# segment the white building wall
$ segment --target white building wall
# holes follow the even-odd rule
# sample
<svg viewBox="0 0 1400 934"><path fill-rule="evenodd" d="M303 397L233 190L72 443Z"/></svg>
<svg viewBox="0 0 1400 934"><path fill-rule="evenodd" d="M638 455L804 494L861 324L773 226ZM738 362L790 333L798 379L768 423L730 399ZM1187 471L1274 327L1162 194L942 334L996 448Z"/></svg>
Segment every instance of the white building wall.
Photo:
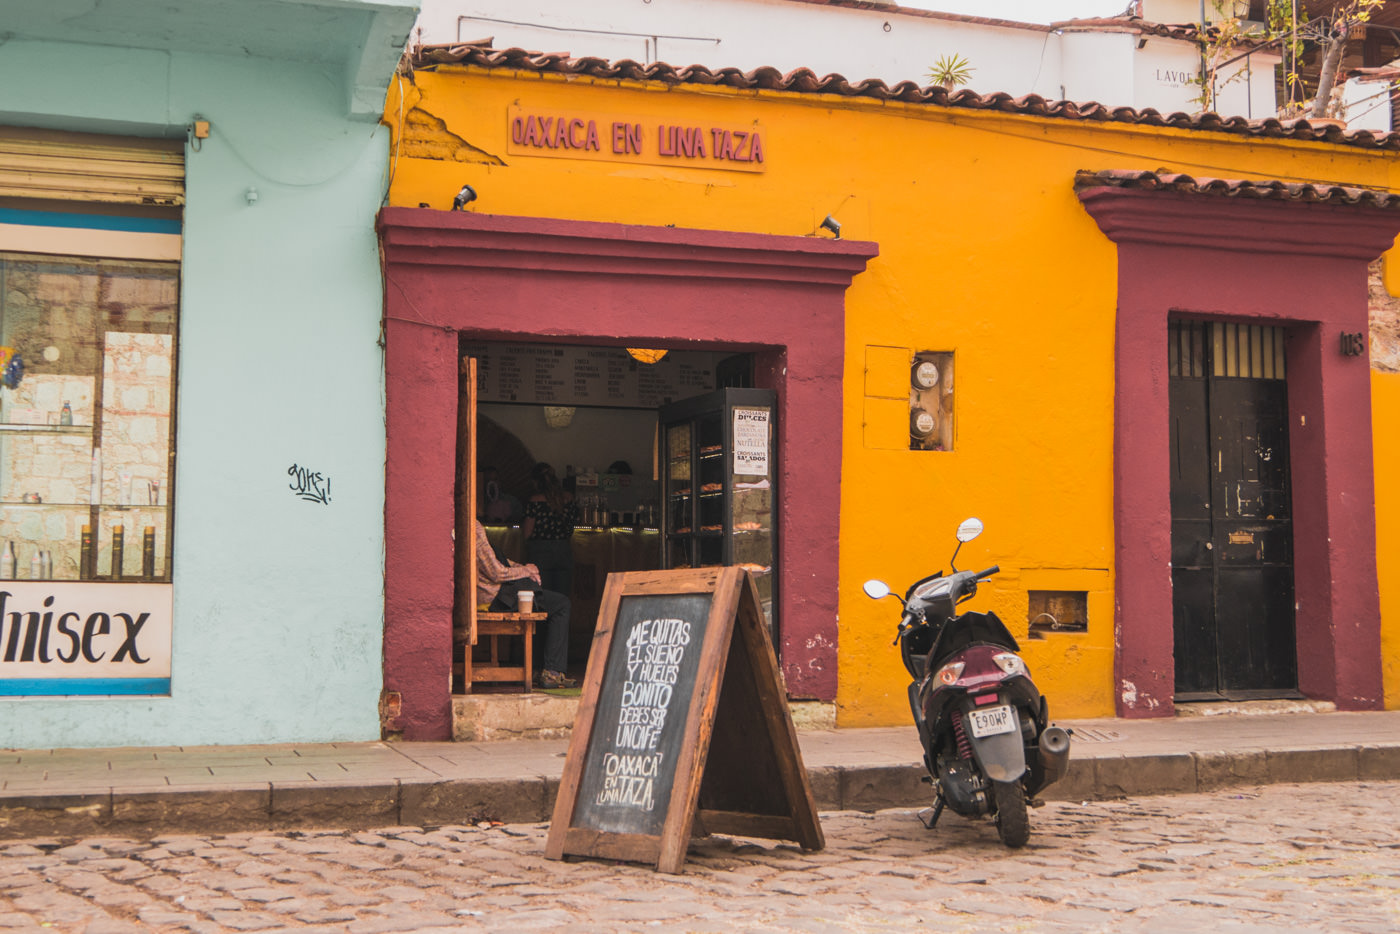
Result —
<svg viewBox="0 0 1400 934"><path fill-rule="evenodd" d="M1067 32L1061 38L1063 52L1062 81L1065 99L1077 101L1091 101L1137 107L1133 83L1133 58L1137 37L1128 33Z"/></svg>
<svg viewBox="0 0 1400 934"><path fill-rule="evenodd" d="M948 18L776 0L531 0L527 8L505 0L424 0L417 38L426 45L492 38L495 48L514 47L618 60L750 70L769 65L785 73L805 66L819 75L837 73L853 81L876 77L890 84L905 80L927 85L929 68L943 55L961 55L974 69L966 87L982 93L1002 92L1161 110L1194 112L1195 86L1156 76L1199 71L1199 52L1194 43L1122 32L1058 29L1029 24L991 24ZM1256 80L1223 88L1218 98L1221 113L1258 117L1273 114L1271 82ZM1191 23L1197 19L1191 0L1160 0L1164 23ZM1255 60L1255 75L1270 70L1275 59Z"/></svg>
<svg viewBox="0 0 1400 934"><path fill-rule="evenodd" d="M564 51L616 60L751 69L770 65L785 73L805 66L820 75L838 73L851 80L878 78L891 84L907 79L926 85L928 68L943 55L962 55L975 69L968 87L983 92L1058 94L1056 36L1048 28L1030 25L992 26L886 12L794 3L789 0L605 0L533 0L527 11L505 0L426 0L419 21L422 42L430 44L492 37L496 48L520 47L538 51Z"/></svg>
<svg viewBox="0 0 1400 934"><path fill-rule="evenodd" d="M1346 103L1345 117L1350 130L1366 129L1375 132L1388 132L1392 131L1389 82L1362 82L1351 79L1344 87L1344 99Z"/></svg>

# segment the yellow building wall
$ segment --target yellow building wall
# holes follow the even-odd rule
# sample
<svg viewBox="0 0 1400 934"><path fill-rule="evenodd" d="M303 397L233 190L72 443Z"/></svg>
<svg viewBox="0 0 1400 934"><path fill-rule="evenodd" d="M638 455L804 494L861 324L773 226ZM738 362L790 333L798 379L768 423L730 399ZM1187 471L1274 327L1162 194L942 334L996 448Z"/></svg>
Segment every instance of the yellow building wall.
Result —
<svg viewBox="0 0 1400 934"><path fill-rule="evenodd" d="M1400 413L1400 373L1372 372L1372 408L1376 490L1377 532L1377 568L1379 583L1382 624L1381 629L1381 647L1386 709L1400 709L1400 482Z"/></svg>
<svg viewBox="0 0 1400 934"><path fill-rule="evenodd" d="M450 67L402 79L390 90L386 118L392 129L390 204L446 209L464 182L477 188L477 212L815 237L828 213L841 222L843 238L877 241L881 251L847 293L840 558L838 725L889 725L907 722L906 676L892 642L897 604L866 598L861 582L879 576L901 592L913 580L946 566L960 520L978 515L987 531L961 551L962 568L1003 567L970 607L995 610L1019 638L1027 634L1028 590L1066 590L1086 594L1089 631L1023 641L1024 654L1056 717L1113 716L1114 600L1112 465L1116 251L1077 202L1071 183L1077 169L1165 169L1212 177L1334 180L1386 188L1389 157L1328 145L1252 141L1226 135L1028 117L839 97L611 81ZM756 128L762 135L765 172L739 172L512 153L508 137L511 110L660 124ZM917 350L954 353L956 430L951 451L908 451L908 363ZM1400 615L1393 592L1386 603L1390 634ZM1400 388L1386 383L1392 422ZM1378 448L1377 458L1394 465L1398 451ZM1388 698L1397 680L1387 666Z"/></svg>

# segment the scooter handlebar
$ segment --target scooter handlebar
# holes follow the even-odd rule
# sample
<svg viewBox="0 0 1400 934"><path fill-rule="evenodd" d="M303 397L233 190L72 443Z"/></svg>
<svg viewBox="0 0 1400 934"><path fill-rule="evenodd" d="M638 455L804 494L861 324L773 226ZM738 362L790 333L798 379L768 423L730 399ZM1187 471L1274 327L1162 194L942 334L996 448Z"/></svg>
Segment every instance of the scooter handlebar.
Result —
<svg viewBox="0 0 1400 934"><path fill-rule="evenodd" d="M989 577L999 572L999 565L994 565L986 569L978 572L974 575L977 580L981 580Z"/></svg>

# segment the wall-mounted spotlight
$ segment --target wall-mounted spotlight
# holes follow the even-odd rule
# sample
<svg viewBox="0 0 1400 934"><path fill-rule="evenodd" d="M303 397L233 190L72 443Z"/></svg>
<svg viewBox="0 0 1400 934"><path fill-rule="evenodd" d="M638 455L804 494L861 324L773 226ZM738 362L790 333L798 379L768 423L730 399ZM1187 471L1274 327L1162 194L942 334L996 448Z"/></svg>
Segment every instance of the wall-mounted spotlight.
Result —
<svg viewBox="0 0 1400 934"><path fill-rule="evenodd" d="M258 190L253 186L249 186L245 192L245 200L248 206L254 206L258 201L260 196Z"/></svg>
<svg viewBox="0 0 1400 934"><path fill-rule="evenodd" d="M463 186L454 198L452 209L455 211L463 210L467 204L477 199L477 194L473 187L468 184Z"/></svg>
<svg viewBox="0 0 1400 934"><path fill-rule="evenodd" d="M830 231L833 234L834 238L839 240L841 237L841 224L830 215L827 215L820 225L820 228Z"/></svg>

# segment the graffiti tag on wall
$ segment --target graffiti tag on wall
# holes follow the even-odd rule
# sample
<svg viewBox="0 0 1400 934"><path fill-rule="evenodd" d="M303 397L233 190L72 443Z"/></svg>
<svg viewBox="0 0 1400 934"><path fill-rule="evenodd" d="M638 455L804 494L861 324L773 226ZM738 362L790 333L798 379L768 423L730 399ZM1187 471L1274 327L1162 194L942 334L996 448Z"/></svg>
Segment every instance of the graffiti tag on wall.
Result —
<svg viewBox="0 0 1400 934"><path fill-rule="evenodd" d="M288 486L300 499L328 505L331 500L331 479L320 472L294 464L288 468L287 474L294 479Z"/></svg>

